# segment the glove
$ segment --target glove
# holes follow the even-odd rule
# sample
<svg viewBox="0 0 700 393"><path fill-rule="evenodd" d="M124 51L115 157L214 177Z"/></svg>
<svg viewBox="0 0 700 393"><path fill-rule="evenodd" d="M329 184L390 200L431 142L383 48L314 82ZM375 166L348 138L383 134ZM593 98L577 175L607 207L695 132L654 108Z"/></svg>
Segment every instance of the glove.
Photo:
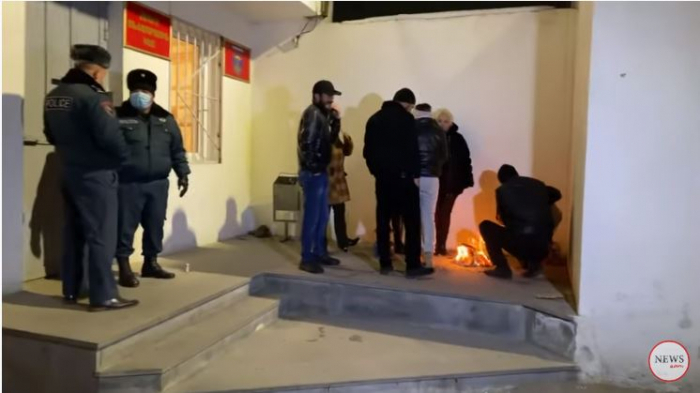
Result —
<svg viewBox="0 0 700 393"><path fill-rule="evenodd" d="M187 193L189 184L187 175L185 175L178 179L178 190L180 190L180 197L182 197Z"/></svg>

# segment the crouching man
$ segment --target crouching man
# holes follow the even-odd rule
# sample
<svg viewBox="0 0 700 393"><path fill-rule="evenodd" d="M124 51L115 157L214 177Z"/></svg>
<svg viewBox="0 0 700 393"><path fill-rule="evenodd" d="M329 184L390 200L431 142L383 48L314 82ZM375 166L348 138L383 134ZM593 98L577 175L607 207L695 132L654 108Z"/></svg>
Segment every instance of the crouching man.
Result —
<svg viewBox="0 0 700 393"><path fill-rule="evenodd" d="M489 256L497 268L485 272L488 276L506 279L511 278L512 273L503 252L504 249L520 260L527 270L523 276L531 278L538 276L542 271L542 261L548 256L554 229L554 218L552 212L552 204L562 196L557 189L547 186L542 182L536 179L520 176L514 167L506 164L499 169L498 176L501 186L496 190L497 208L498 215L505 227L490 221L483 221L479 226L481 234L486 244Z"/></svg>
<svg viewBox="0 0 700 393"><path fill-rule="evenodd" d="M133 251L133 238L139 223L143 228L143 237L142 244L144 261L140 276L163 279L173 279L175 274L163 270L157 261L157 256L162 250L163 230L167 207L170 171L174 170L178 178L178 186L181 198L188 191L188 176L190 172L184 148L181 132L173 116L154 102L157 78L155 74L147 70L137 69L130 72L127 77L127 85L131 96L117 110L120 126L130 150L130 157L119 173L119 185L118 240L116 256L119 266L119 285L126 287L136 287L140 284L130 267L129 258Z"/></svg>

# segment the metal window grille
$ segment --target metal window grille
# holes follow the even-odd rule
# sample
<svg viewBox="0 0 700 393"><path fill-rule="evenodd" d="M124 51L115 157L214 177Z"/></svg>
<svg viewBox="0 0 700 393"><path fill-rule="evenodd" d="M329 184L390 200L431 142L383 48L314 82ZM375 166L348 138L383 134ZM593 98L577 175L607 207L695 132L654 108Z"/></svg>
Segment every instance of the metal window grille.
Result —
<svg viewBox="0 0 700 393"><path fill-rule="evenodd" d="M171 111L177 120L182 132L184 145L190 160L197 162L221 162L221 96L222 78L221 51L222 46L220 36L214 34L177 20L173 20L171 47L170 100Z"/></svg>

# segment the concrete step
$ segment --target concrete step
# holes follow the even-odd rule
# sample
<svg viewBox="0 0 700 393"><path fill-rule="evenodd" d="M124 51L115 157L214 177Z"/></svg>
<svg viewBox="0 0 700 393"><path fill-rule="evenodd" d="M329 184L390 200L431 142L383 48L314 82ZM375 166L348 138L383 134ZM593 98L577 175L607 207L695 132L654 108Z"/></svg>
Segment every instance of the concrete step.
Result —
<svg viewBox="0 0 700 393"><path fill-rule="evenodd" d="M97 357L97 371L105 370L120 362L125 358L149 343L173 332L197 322L205 315L211 314L228 307L248 297L249 287L248 283L243 283L235 287L230 288L182 308L174 311L167 317L153 324L142 326L140 330L134 332L113 343L98 348Z"/></svg>
<svg viewBox="0 0 700 393"><path fill-rule="evenodd" d="M247 297L222 307L211 308L208 312L199 314L199 318L188 318L179 328L157 336L149 332L149 341L139 340L138 346L132 348L132 352L122 357L118 363L97 372L100 392L140 393L159 392L199 371L208 365L210 361L225 352L236 342L272 323L278 318L278 301L267 299Z"/></svg>
<svg viewBox="0 0 700 393"><path fill-rule="evenodd" d="M318 323L281 320L272 326L242 341L195 376L173 386L167 393L240 392L346 392L351 393L382 392L476 392L485 387L489 393L508 386L532 383L571 381L577 379L579 369L572 362L542 358L536 355L517 354L507 351L464 346Z"/></svg>
<svg viewBox="0 0 700 393"><path fill-rule="evenodd" d="M416 290L408 290L321 280L299 276L267 273L254 277L250 285L251 295L281 299L280 316L287 319L308 320L324 320L328 318L367 321L397 325L411 325L417 327L426 327L453 336L463 335L467 340L473 334L486 334L506 341L527 343L539 347L565 359L573 359L575 344L576 323L572 320L558 317L518 304L499 302L434 293Z"/></svg>

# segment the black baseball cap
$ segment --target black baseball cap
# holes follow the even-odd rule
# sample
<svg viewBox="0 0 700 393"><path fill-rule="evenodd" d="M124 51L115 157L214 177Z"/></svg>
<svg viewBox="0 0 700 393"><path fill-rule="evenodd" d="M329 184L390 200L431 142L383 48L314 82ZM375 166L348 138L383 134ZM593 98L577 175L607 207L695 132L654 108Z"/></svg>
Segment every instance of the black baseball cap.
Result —
<svg viewBox="0 0 700 393"><path fill-rule="evenodd" d="M320 94L335 95L339 96L343 94L336 90L334 86L330 81L326 80L322 80L315 83L313 87L312 94Z"/></svg>

